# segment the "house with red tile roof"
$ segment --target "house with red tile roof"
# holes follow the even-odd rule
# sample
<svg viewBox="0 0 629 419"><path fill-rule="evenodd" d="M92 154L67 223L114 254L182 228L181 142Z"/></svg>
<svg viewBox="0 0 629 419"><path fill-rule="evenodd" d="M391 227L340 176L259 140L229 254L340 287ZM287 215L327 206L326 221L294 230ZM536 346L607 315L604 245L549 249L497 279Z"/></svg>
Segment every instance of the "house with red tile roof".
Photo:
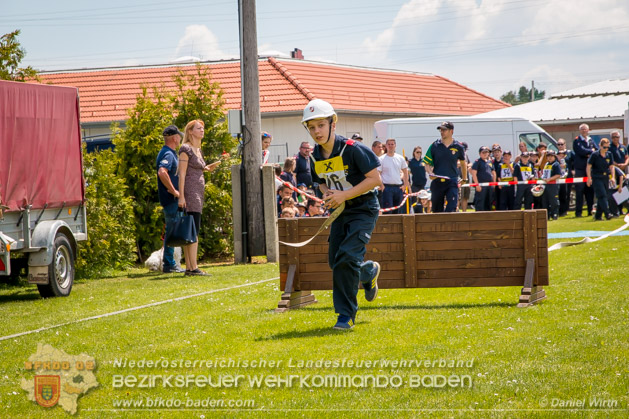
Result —
<svg viewBox="0 0 629 419"><path fill-rule="evenodd" d="M472 115L499 109L510 105L437 75L386 69L369 68L275 57L259 57L260 103L263 130L270 132L273 136L272 161L280 161L296 152L301 141L310 141L309 136L300 124L303 108L313 98L328 100L339 114L337 133L350 137L355 133L361 133L366 144L370 144L374 137L373 125L377 120L399 117ZM142 85L161 85L174 89L173 76L180 71L196 73L195 64L172 64L134 67L103 68L41 73L40 77L43 83L78 87L80 96L81 118L85 138L110 134L110 124L115 121L124 126L128 109L133 107ZM222 88L227 109L241 109L240 61L201 62L201 65L210 69L212 77Z"/></svg>

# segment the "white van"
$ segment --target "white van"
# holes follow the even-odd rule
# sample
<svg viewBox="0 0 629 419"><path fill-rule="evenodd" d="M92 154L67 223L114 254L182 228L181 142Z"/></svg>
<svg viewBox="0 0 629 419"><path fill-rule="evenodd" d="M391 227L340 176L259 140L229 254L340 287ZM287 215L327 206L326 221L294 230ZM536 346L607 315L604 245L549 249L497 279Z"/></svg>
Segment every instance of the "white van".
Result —
<svg viewBox="0 0 629 419"><path fill-rule="evenodd" d="M471 162L479 157L478 151L481 146L491 147L495 143L500 143L502 150L511 150L514 158L520 154L518 146L521 141L525 142L529 151L534 150L540 142L546 143L548 149L557 150L556 140L535 123L523 118L505 118L469 116L463 117L435 117L397 118L378 121L374 124L375 138L383 143L389 138L395 138L397 145L397 153L402 154L403 149L408 158L412 158L412 151L415 146L421 146L425 155L430 144L440 137L437 127L444 121L449 121L453 123L454 129L453 137L459 142L463 141L468 144L468 156Z"/></svg>

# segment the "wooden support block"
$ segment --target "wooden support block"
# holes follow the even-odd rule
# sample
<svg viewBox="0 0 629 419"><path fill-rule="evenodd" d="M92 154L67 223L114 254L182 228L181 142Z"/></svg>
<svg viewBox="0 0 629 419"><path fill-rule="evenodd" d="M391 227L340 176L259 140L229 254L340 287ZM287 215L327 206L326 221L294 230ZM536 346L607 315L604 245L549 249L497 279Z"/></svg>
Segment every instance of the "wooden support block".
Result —
<svg viewBox="0 0 629 419"><path fill-rule="evenodd" d="M524 286L523 286L517 307L521 308L530 306L546 298L545 292L541 286L533 286L535 266L535 259L529 258L527 260L527 264L524 282Z"/></svg>
<svg viewBox="0 0 629 419"><path fill-rule="evenodd" d="M528 307L539 302L540 302L546 298L546 294L542 286L536 286L531 288L522 288L522 292L517 307L521 308Z"/></svg>
<svg viewBox="0 0 629 419"><path fill-rule="evenodd" d="M402 215L403 234L404 256L404 268L405 288L415 288L417 285L417 275L416 252L416 248L415 219L414 215Z"/></svg>
<svg viewBox="0 0 629 419"><path fill-rule="evenodd" d="M282 294L281 300L279 301L278 306L275 310L275 312L284 312L288 310L295 309L303 307L307 305L313 304L318 302L313 294L309 291L300 291L298 292L286 293Z"/></svg>

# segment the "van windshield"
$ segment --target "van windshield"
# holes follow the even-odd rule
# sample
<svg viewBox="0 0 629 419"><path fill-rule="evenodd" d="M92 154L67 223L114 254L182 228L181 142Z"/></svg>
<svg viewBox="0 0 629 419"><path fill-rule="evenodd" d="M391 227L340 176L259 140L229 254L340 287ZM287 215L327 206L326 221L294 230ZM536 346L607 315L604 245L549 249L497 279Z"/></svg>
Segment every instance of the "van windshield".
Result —
<svg viewBox="0 0 629 419"><path fill-rule="evenodd" d="M519 141L525 143L528 151L534 151L540 143L546 144L548 150L558 151L555 141L551 137L544 133L527 133L519 135Z"/></svg>

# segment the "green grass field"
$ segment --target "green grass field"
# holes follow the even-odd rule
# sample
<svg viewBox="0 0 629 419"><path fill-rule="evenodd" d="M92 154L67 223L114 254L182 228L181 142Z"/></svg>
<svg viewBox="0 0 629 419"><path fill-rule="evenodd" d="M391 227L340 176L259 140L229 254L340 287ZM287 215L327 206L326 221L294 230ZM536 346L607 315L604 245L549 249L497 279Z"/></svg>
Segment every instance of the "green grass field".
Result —
<svg viewBox="0 0 629 419"><path fill-rule="evenodd" d="M314 292L319 302L299 310L278 314L274 311L280 296L277 264L230 265L222 264L203 265L213 276L209 278L185 278L179 275L152 274L141 268L113 277L77 282L70 297L42 300L34 287L26 285L3 285L0 290L1 337L60 324L66 325L0 341L0 417L65 417L69 415L59 406L47 410L28 400L19 382L34 375L24 364L42 342L73 355L84 353L97 360L95 374L100 386L79 397L78 417L211 417L236 416L275 417L469 417L627 417L629 413L629 303L629 236L623 236L550 252L550 286L546 287L547 299L543 304L524 309L516 308L520 287L382 290L374 303L366 303L360 294L357 325L351 333L331 330L335 319L330 292ZM158 377L156 387L142 388L125 385L121 377L168 376L210 376L214 383L223 378L223 387L196 385L164 387ZM597 222L569 217L549 224L549 232L617 229L623 221ZM199 293L205 294L97 319L71 323L72 321ZM166 360L170 365L144 368L117 365L121 361ZM215 408L194 407L202 400L223 400L224 406ZM231 361L240 365L206 365L210 362ZM266 362L267 366L247 366L243 363ZM259 386L250 380L266 376ZM204 365L178 365L201 360ZM257 285L231 287L268 280ZM230 386L230 377L237 380L237 386ZM180 408L166 404L184 403ZM390 365L397 360L408 364ZM347 366L350 360L360 365Z"/></svg>

